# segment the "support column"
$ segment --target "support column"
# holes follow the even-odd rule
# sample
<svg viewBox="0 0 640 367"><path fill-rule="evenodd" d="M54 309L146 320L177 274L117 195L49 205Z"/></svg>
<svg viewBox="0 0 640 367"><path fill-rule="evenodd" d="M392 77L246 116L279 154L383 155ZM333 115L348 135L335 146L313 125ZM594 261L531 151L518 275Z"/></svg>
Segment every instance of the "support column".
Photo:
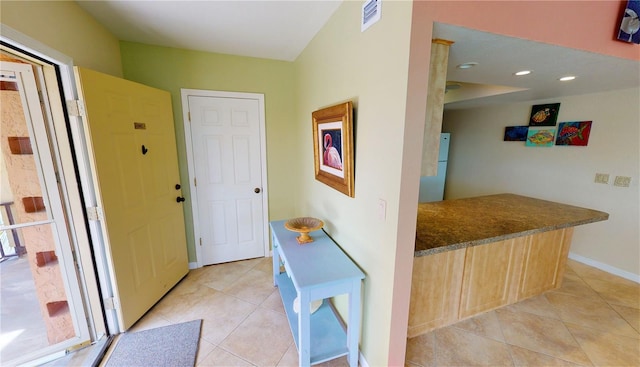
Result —
<svg viewBox="0 0 640 367"><path fill-rule="evenodd" d="M421 172L421 176L437 176L439 146L440 142L440 136L442 129L442 121L444 106L444 99L446 83L449 48L455 42L439 39L432 39L430 64L425 124Z"/></svg>

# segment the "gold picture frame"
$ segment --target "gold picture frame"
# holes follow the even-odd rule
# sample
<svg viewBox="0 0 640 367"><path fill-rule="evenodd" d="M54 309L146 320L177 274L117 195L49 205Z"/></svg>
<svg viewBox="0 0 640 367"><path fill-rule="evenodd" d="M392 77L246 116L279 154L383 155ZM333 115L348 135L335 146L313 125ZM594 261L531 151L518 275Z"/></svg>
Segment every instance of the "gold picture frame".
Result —
<svg viewBox="0 0 640 367"><path fill-rule="evenodd" d="M337 190L350 197L354 197L354 165L353 142L353 106L351 101L314 111L312 114L313 128L315 179Z"/></svg>

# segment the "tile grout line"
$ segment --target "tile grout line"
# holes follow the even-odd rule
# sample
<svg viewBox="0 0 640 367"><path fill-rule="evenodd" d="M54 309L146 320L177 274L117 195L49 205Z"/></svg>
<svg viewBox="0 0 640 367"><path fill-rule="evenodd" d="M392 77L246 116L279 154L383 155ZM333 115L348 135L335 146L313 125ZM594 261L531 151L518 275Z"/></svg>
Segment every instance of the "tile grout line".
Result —
<svg viewBox="0 0 640 367"><path fill-rule="evenodd" d="M433 366L436 367L438 366L438 341L437 334L434 329L433 334L433 362Z"/></svg>
<svg viewBox="0 0 640 367"><path fill-rule="evenodd" d="M227 293L225 290L232 286L233 284L237 283L240 278L248 273L254 267L251 267L241 273L234 281L223 287L223 289L217 289L209 286L205 283L200 283L200 279L195 280L198 285L210 288L224 295L249 304L256 306L256 308L249 313L241 320L237 324L233 329L229 331L225 337L221 339L219 343L213 343L208 340L209 339L203 338L208 342L214 345L214 349L207 354L208 355L204 357L203 361L212 353L218 348L254 366L255 364L247 360L247 359L232 352L223 347L222 344L233 332L237 330L240 325L245 321L254 313L258 306L247 301L239 298L234 295Z"/></svg>
<svg viewBox="0 0 640 367"><path fill-rule="evenodd" d="M580 349L588 359L591 363L593 367L598 365L593 361L592 357L588 354L584 347L576 337L570 329L567 324L573 324L569 322L564 320L560 314L560 320L565 328L569 333L572 337L575 342L580 348ZM590 289L612 310L618 314L618 313L604 297L595 289L587 282L584 279L582 275L581 275L573 269L572 270L576 276ZM579 299L583 299L586 297L580 297L569 294L566 295L571 296ZM590 329L594 329L593 328L581 325L577 325L577 326ZM557 310L557 307L553 303L549 302L553 308ZM624 321L628 323L626 319L620 315L619 315Z"/></svg>
<svg viewBox="0 0 640 367"><path fill-rule="evenodd" d="M498 323L499 329L500 327L500 332L502 336L503 344L505 345L509 352L510 358L511 356L512 366L516 366L516 361L513 354L512 346L507 341L507 339L504 334L503 326L497 314L495 314L496 319ZM495 312L495 310L494 310L490 312Z"/></svg>
<svg viewBox="0 0 640 367"><path fill-rule="evenodd" d="M268 311L273 312L279 315L282 313L270 309L265 307L260 306L267 300L270 295L266 297L259 304L255 304L227 292L226 290L230 288L239 281L241 277L247 275L250 271L254 269L261 264L258 262L252 267L250 267L238 277L235 281L231 283L222 290L217 290L227 296L232 297L240 301L256 306L253 310L244 317L216 346L226 352L254 366L258 366L244 357L243 357L227 349L222 345L224 341L228 339L248 318L256 312L259 308ZM281 357L279 358L278 363L283 359L291 345L291 343L285 351ZM265 273L265 272L255 269L261 273Z"/></svg>
<svg viewBox="0 0 640 367"><path fill-rule="evenodd" d="M592 359L586 351L583 346L576 338L567 325L561 314L556 306L546 298L546 291L543 295L552 308L554 309L559 317L559 320L565 329L569 334L575 343L580 349L590 362L592 366L597 366ZM569 361L564 358L557 358L564 361L577 364L576 362ZM584 298L582 297L574 297L577 298Z"/></svg>
<svg viewBox="0 0 640 367"><path fill-rule="evenodd" d="M584 278L572 269L578 278L590 289L597 294L600 299L606 303L609 307L611 309L623 320L634 330L640 335L640 331L633 325L619 312L612 306L614 305L622 307L633 308L635 309L635 307L631 307L627 305L613 304L603 297L601 293L592 287L589 283L584 280ZM625 335L620 335L623 336Z"/></svg>

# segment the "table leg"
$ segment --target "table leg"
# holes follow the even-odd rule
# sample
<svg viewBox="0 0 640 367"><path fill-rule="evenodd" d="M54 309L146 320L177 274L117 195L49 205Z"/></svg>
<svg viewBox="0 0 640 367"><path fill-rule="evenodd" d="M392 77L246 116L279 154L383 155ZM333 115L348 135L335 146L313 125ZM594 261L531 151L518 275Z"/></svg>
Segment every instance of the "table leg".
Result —
<svg viewBox="0 0 640 367"><path fill-rule="evenodd" d="M298 352L299 356L299 367L306 367L310 366L310 350L311 346L310 333L310 297L308 292L304 291L298 293L300 304L300 308L298 318L299 348Z"/></svg>
<svg viewBox="0 0 640 367"><path fill-rule="evenodd" d="M277 286L276 276L280 273L280 257L279 252L277 246L277 241L274 237L272 240L273 246L272 268L273 280L274 286Z"/></svg>
<svg viewBox="0 0 640 367"><path fill-rule="evenodd" d="M352 290L349 295L349 309L347 333L347 345L349 352L348 357L349 367L358 367L358 362L359 352L358 345L360 328L361 314L360 316L361 308L360 304L361 300L361 291L360 280L352 282Z"/></svg>

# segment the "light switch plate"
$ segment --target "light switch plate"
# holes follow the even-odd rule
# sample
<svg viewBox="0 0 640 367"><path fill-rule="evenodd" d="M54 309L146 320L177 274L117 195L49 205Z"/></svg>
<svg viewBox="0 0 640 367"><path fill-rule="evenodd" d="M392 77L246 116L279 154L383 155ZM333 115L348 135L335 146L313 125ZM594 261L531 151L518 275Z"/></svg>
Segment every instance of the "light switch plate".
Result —
<svg viewBox="0 0 640 367"><path fill-rule="evenodd" d="M604 184L608 184L609 178L609 174L597 173L596 172L594 182L597 183Z"/></svg>
<svg viewBox="0 0 640 367"><path fill-rule="evenodd" d="M630 186L631 178L632 177L624 176L616 176L614 182L614 186L623 187L628 187Z"/></svg>
<svg viewBox="0 0 640 367"><path fill-rule="evenodd" d="M382 199L379 199L378 202L378 216L379 220L384 221L385 221L386 217L386 201Z"/></svg>

